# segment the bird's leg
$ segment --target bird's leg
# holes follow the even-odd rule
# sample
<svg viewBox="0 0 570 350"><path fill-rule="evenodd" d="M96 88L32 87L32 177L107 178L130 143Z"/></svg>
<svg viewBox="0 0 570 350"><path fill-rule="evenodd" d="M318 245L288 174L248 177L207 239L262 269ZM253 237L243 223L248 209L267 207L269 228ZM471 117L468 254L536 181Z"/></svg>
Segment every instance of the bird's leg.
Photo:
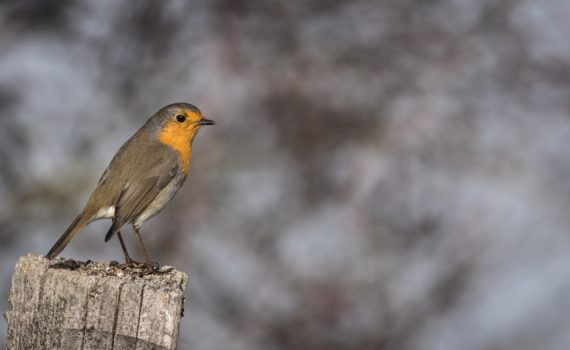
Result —
<svg viewBox="0 0 570 350"><path fill-rule="evenodd" d="M147 268L143 275L154 274L164 274L170 272L174 268L170 268L164 271L160 271L159 269L154 267L154 266L150 260L143 243L138 231L139 231L139 226L135 225L133 225L133 230L138 240L142 250L145 256L147 264Z"/></svg>
<svg viewBox="0 0 570 350"><path fill-rule="evenodd" d="M123 251L125 256L125 263L120 265L119 266L120 270L128 267L132 267L139 268L145 265L131 259L126 248L126 246L122 238L120 231L117 234L119 240Z"/></svg>

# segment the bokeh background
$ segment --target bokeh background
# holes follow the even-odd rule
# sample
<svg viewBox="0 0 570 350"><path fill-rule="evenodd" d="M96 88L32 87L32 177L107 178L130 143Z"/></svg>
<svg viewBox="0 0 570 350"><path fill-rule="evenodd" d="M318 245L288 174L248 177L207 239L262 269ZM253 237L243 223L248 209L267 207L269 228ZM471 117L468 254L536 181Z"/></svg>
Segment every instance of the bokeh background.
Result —
<svg viewBox="0 0 570 350"><path fill-rule="evenodd" d="M192 102L219 125L203 128L195 141L190 179L165 210L142 227L143 237L153 259L188 272L190 279L179 349L570 349L570 29L570 3L564 0L302 1L62 1L0 1L0 310L6 311L11 274L19 256L32 252L44 254L79 212L115 151L161 106L178 101ZM123 260L118 241L103 242L110 221L99 221L80 233L62 255L82 260ZM142 260L134 235L126 229L130 250ZM2 348L7 325L0 321Z"/></svg>

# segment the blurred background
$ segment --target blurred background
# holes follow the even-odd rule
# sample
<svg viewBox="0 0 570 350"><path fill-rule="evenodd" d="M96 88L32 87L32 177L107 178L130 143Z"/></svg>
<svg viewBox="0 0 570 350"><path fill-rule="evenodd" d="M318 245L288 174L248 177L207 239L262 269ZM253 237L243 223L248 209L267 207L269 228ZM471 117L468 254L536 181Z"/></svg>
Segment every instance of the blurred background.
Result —
<svg viewBox="0 0 570 350"><path fill-rule="evenodd" d="M57 1L0 1L0 309L5 313L12 270L19 256L32 252L44 255L80 211L115 151L160 107L178 101L192 102L219 125L203 128L195 141L190 180L161 214L142 226L142 234L152 259L179 268L190 275L179 349L570 349L570 53L570 2L562 0L309 1L299 2L233 1ZM61 255L81 260L123 260L118 240L103 243L110 221L97 221L80 233ZM131 251L139 260L143 259L130 228L123 232ZM6 324L0 321L0 347L4 347Z"/></svg>

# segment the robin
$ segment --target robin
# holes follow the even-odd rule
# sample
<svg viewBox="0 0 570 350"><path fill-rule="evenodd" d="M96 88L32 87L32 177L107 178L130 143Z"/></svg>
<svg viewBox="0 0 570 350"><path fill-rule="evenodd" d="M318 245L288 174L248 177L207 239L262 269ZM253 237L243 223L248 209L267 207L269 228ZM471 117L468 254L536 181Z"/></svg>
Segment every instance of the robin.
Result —
<svg viewBox="0 0 570 350"><path fill-rule="evenodd" d="M164 273L169 271L161 272L151 263L139 233L139 228L142 223L160 212L180 188L188 175L192 154L192 142L201 126L215 124L214 121L204 118L198 108L189 103L175 103L164 107L154 114L117 152L104 172L83 210L71 224L49 251L47 257L51 259L59 254L77 233L92 221L103 219L112 219L112 224L105 237L105 243L117 234L127 262L123 266L143 266L130 258L120 232L125 225L131 224L146 259L146 273Z"/></svg>

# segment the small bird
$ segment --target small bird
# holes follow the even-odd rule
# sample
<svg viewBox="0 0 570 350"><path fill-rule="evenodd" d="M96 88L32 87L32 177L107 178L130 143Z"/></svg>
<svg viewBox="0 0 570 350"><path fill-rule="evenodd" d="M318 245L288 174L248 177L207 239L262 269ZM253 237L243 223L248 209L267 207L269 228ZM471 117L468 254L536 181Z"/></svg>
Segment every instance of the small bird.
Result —
<svg viewBox="0 0 570 350"><path fill-rule="evenodd" d="M105 243L117 234L127 262L123 266L144 267L130 258L120 232L125 225L131 224L146 259L146 274L169 272L161 272L151 263L139 233L139 228L142 223L160 212L180 188L187 177L192 156L192 143L199 129L205 125L214 125L214 121L204 118L198 108L189 103L174 103L164 107L150 117L146 123L127 141L119 149L104 172L83 210L71 224L49 251L47 257L51 259L58 255L78 232L93 221L101 219L112 219L112 224L105 237Z"/></svg>

